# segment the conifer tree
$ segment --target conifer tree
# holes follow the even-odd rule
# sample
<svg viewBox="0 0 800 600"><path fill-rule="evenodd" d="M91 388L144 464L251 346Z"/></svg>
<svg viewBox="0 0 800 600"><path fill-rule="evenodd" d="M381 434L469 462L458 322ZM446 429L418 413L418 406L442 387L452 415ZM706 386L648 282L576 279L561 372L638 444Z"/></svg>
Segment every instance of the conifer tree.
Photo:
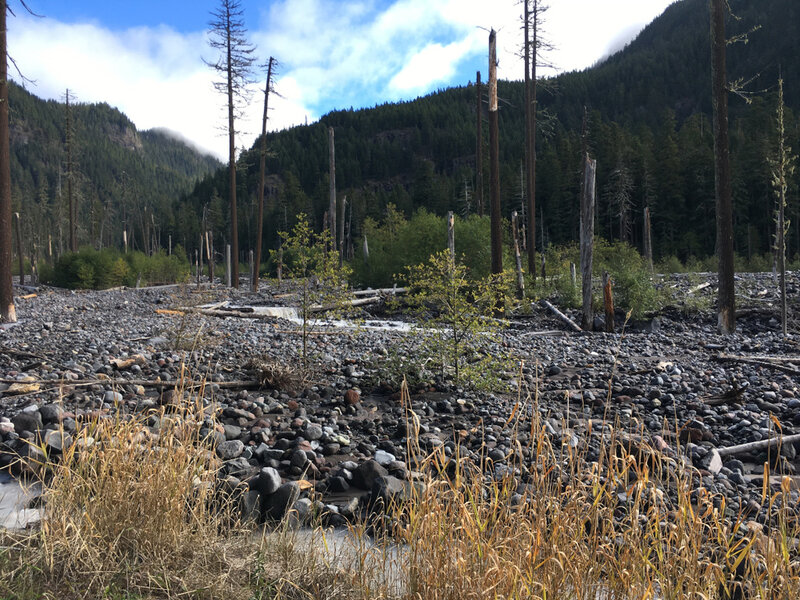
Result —
<svg viewBox="0 0 800 600"><path fill-rule="evenodd" d="M243 12L239 0L220 0L219 7L211 13L212 19L209 25L209 44L212 49L219 51L219 58L214 62L206 62L222 79L214 83L215 89L226 96L227 116L227 127L229 146L229 199L230 205L232 264L232 286L238 288L239 276L238 225L236 187L235 122L247 98L247 86L250 82L254 60L253 53L255 49L247 40L247 31L244 25Z"/></svg>

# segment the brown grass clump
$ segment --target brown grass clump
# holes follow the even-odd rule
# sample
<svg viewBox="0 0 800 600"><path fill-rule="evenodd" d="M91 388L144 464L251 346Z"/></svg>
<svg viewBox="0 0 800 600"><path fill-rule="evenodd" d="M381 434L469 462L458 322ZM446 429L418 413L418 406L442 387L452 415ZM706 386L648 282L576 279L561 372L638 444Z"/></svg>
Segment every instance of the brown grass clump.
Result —
<svg viewBox="0 0 800 600"><path fill-rule="evenodd" d="M262 387L284 391L297 391L307 385L308 381L307 371L292 365L280 362L265 356L264 358L251 360L245 367L249 370L253 372L256 379Z"/></svg>
<svg viewBox="0 0 800 600"><path fill-rule="evenodd" d="M800 597L800 577L798 505L789 492L788 480L780 491L763 490L774 520L768 529L740 518L726 519L724 498L701 493L692 498L692 476L681 464L612 435L597 463L588 463L581 450L570 446L554 447L537 417L539 411L534 407L527 452L518 446L519 453L534 457L529 469L520 459L515 472L528 472L526 485L510 475L489 479L474 474L492 471L488 459L477 469L456 452L449 458L442 451L425 458L420 465L439 474L429 479L425 493L395 510L396 536L406 549L406 597L422 600L520 598L561 598L594 600L598 598L725 599Z"/></svg>
<svg viewBox="0 0 800 600"><path fill-rule="evenodd" d="M85 424L59 462L45 462L51 477L45 484L42 500L46 509L40 530L16 542L14 549L3 556L0 597L18 597L21 588L29 586L47 598L97 598L119 591L120 597L207 598L246 597L247 576L240 573L249 567L239 542L248 532L236 523L234 503L219 503L214 484L217 458L199 434L204 416L199 404L172 415L160 414L161 427L155 433L139 418L97 418Z"/></svg>
<svg viewBox="0 0 800 600"><path fill-rule="evenodd" d="M594 600L599 598L679 600L786 599L800 597L798 498L786 478L779 489L770 488L767 465L761 504L768 508L768 523L759 524L725 510L725 499L704 491L690 466L649 449L635 433L622 434L604 422L593 425L588 435L601 436L604 449L596 463L586 460L586 444L555 443L546 431L534 398L515 408L508 422L516 421L519 434L507 471L495 470L489 459L466 459L457 446L451 457L442 449L424 456L417 442L418 423L406 393L404 397L409 427L408 466L425 475L425 484L378 520L387 535L370 539L365 525L355 526L335 540L325 534L302 537L286 528L276 535L256 537L237 523L235 503L219 503L215 490L216 458L198 434L206 416L199 404L173 415L160 414L162 426L155 434L139 419L95 420L85 426L60 464L47 464L53 473L45 488L45 516L40 532L8 541L0 551L0 598L153 598L372 600L376 599L445 600L545 599Z"/></svg>

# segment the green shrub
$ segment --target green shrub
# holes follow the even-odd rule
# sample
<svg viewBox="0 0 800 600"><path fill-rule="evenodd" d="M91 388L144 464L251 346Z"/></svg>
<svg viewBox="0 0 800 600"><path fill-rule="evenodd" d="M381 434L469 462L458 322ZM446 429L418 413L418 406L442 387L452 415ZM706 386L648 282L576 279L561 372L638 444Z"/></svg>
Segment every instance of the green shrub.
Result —
<svg viewBox="0 0 800 600"><path fill-rule="evenodd" d="M447 218L435 215L422 208L408 220L390 204L385 219L380 223L367 218L362 231L368 242L369 257L366 261L363 251L363 237L357 245L356 255L353 260L354 280L359 285L378 287L389 287L395 283L398 275L411 266L420 264L447 247ZM490 272L490 218L472 215L465 219L456 217L455 228L455 246L458 260L468 268L471 278L485 277Z"/></svg>
<svg viewBox="0 0 800 600"><path fill-rule="evenodd" d="M143 283L149 284L172 283L187 280L189 275L189 264L182 249L178 246L175 254L169 256L163 251L150 257L140 252L131 252L126 255L115 249L107 248L99 251L88 247L80 249L78 253L66 253L60 257L52 268L42 268L40 275L42 282L72 289L106 289L111 287L135 285L140 275Z"/></svg>
<svg viewBox="0 0 800 600"><path fill-rule="evenodd" d="M631 311L637 317L657 308L660 303L659 295L653 284L652 277L645 259L630 245L620 242L610 243L601 238L595 238L593 264L593 277L598 278L607 270L612 280L615 303L618 307ZM555 295L561 305L576 308L581 304L580 254L578 245L573 243L565 246L551 247L546 251L547 281L543 283L542 293ZM573 286L570 271L570 262L576 265L576 280Z"/></svg>
<svg viewBox="0 0 800 600"><path fill-rule="evenodd" d="M666 274L683 273L686 269L680 260L674 254L663 258L655 265L654 270L659 273Z"/></svg>

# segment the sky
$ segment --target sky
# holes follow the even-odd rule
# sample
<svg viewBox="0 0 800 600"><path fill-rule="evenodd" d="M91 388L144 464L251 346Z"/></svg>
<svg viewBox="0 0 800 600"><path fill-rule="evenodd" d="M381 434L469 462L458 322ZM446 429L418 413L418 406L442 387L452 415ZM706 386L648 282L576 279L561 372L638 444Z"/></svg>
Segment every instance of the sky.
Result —
<svg viewBox="0 0 800 600"><path fill-rule="evenodd" d="M274 86L281 97L270 97L269 131L314 121L331 110L368 107L390 101L409 100L440 89L472 82L479 69L485 82L488 70L488 28L498 30L498 76L503 79L521 79L523 72L521 57L520 0L240 0L250 41L255 45L258 64L273 56L281 63ZM8 48L33 94L48 99L63 99L67 87L78 102L106 102L120 109L141 129L166 128L194 146L223 160L227 158L225 98L212 87L216 76L204 62L218 59L208 44L208 23L220 0L26 0L26 4L42 17L29 16L18 0L8 0L16 16L8 18ZM540 70L544 76L588 67L621 48L675 0L549 0L550 8L544 15L543 36L554 48L543 59L554 68ZM238 147L249 147L260 132L265 72L260 71L239 125ZM21 81L11 66L12 79Z"/></svg>

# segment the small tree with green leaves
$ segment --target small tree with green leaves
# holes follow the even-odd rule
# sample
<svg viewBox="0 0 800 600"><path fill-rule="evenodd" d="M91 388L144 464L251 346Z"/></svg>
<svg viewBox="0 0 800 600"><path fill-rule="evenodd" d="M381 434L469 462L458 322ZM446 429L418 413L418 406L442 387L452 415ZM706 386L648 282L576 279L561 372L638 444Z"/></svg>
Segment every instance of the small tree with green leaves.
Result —
<svg viewBox="0 0 800 600"><path fill-rule="evenodd" d="M306 214L302 213L297 216L297 221L291 232L280 232L285 266L283 271L284 275L296 280L300 284L299 297L299 309L302 326L302 356L304 368L308 366L308 338L315 322L314 315L323 311L328 315L340 315L347 306L345 301L349 290L348 282L351 272L349 265L345 264L340 267L337 253L328 251L331 246L330 232L326 230L318 234L312 231Z"/></svg>
<svg viewBox="0 0 800 600"><path fill-rule="evenodd" d="M489 363L501 358L489 349L502 323L491 317L498 301L504 304L511 298L511 274L507 272L475 280L470 279L467 267L453 260L447 250L430 256L427 262L407 268L407 277L409 292L408 300L419 322L429 329L428 335L422 337L423 351L421 355L438 367L443 377L450 370L457 385L463 377L476 385L493 383L485 378L498 369L489 368Z"/></svg>

